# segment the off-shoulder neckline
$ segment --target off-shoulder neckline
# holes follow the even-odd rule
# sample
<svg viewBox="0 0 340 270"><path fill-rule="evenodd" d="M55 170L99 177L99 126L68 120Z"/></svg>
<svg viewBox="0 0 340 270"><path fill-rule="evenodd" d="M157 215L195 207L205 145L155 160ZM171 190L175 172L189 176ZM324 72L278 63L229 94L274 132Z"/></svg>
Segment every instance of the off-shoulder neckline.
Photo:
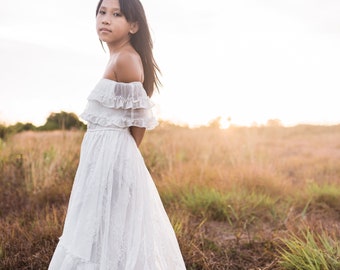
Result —
<svg viewBox="0 0 340 270"><path fill-rule="evenodd" d="M125 85L132 84L140 84L142 85L143 83L139 81L127 82L120 82L107 78L103 77L102 76L101 81L109 81L116 84L121 84Z"/></svg>

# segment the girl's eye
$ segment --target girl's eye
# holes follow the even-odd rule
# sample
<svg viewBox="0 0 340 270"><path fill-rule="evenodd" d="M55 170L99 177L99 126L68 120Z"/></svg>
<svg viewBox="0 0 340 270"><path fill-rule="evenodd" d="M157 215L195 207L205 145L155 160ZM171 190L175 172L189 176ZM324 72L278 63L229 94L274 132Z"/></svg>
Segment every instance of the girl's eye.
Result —
<svg viewBox="0 0 340 270"><path fill-rule="evenodd" d="M102 10L98 12L100 13L98 14L105 15L105 11Z"/></svg>
<svg viewBox="0 0 340 270"><path fill-rule="evenodd" d="M112 14L114 15L112 16L116 17L120 17L121 15L121 13L116 12Z"/></svg>

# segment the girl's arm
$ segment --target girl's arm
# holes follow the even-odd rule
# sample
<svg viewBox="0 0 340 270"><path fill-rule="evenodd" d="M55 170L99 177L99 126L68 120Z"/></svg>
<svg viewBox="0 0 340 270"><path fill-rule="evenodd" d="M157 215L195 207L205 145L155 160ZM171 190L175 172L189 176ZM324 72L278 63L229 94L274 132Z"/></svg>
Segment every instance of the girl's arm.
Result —
<svg viewBox="0 0 340 270"><path fill-rule="evenodd" d="M134 126L131 126L130 129L131 134L133 137L136 143L136 144L138 148L141 143L145 133L145 130L147 129Z"/></svg>
<svg viewBox="0 0 340 270"><path fill-rule="evenodd" d="M128 52L121 52L117 58L115 64L115 68L114 73L116 76L117 81L130 83L129 82L141 81L143 76L143 69L140 58L138 54L127 51ZM130 132L134 139L138 147L141 143L145 133L146 128L135 127L137 126L130 126Z"/></svg>

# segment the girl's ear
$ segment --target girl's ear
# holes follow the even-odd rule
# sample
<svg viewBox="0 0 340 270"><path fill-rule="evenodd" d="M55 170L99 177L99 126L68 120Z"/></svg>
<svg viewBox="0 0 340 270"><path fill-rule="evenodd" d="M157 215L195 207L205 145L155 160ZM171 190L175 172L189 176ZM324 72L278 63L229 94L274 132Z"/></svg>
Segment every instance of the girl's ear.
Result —
<svg viewBox="0 0 340 270"><path fill-rule="evenodd" d="M139 28L138 22L133 22L131 23L130 24L130 34L134 34L138 32Z"/></svg>

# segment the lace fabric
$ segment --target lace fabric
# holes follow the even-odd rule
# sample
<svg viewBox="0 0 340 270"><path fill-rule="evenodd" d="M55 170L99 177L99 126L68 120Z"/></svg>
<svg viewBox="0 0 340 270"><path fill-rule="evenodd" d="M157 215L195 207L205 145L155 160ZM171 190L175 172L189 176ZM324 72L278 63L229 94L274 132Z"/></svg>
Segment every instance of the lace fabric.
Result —
<svg viewBox="0 0 340 270"><path fill-rule="evenodd" d="M151 111L152 105L140 83L123 84L103 79L95 88L89 96L89 103L83 115L88 122L88 130L84 136L81 148L80 159L72 190L62 235L50 263L49 270L184 270L185 266L174 231L160 199L157 189L146 167L142 156L135 142L128 129L129 125L136 124L150 129L154 127L156 123Z"/></svg>
<svg viewBox="0 0 340 270"><path fill-rule="evenodd" d="M114 126L122 128L132 126L144 127L147 129L152 129L158 124L153 114L152 109L154 105L151 101L143 87L142 83L138 82L128 83L121 83L106 79L99 80L99 82L90 94L88 98L88 102L85 111L79 116L88 122L97 124L108 127L114 127Z"/></svg>

